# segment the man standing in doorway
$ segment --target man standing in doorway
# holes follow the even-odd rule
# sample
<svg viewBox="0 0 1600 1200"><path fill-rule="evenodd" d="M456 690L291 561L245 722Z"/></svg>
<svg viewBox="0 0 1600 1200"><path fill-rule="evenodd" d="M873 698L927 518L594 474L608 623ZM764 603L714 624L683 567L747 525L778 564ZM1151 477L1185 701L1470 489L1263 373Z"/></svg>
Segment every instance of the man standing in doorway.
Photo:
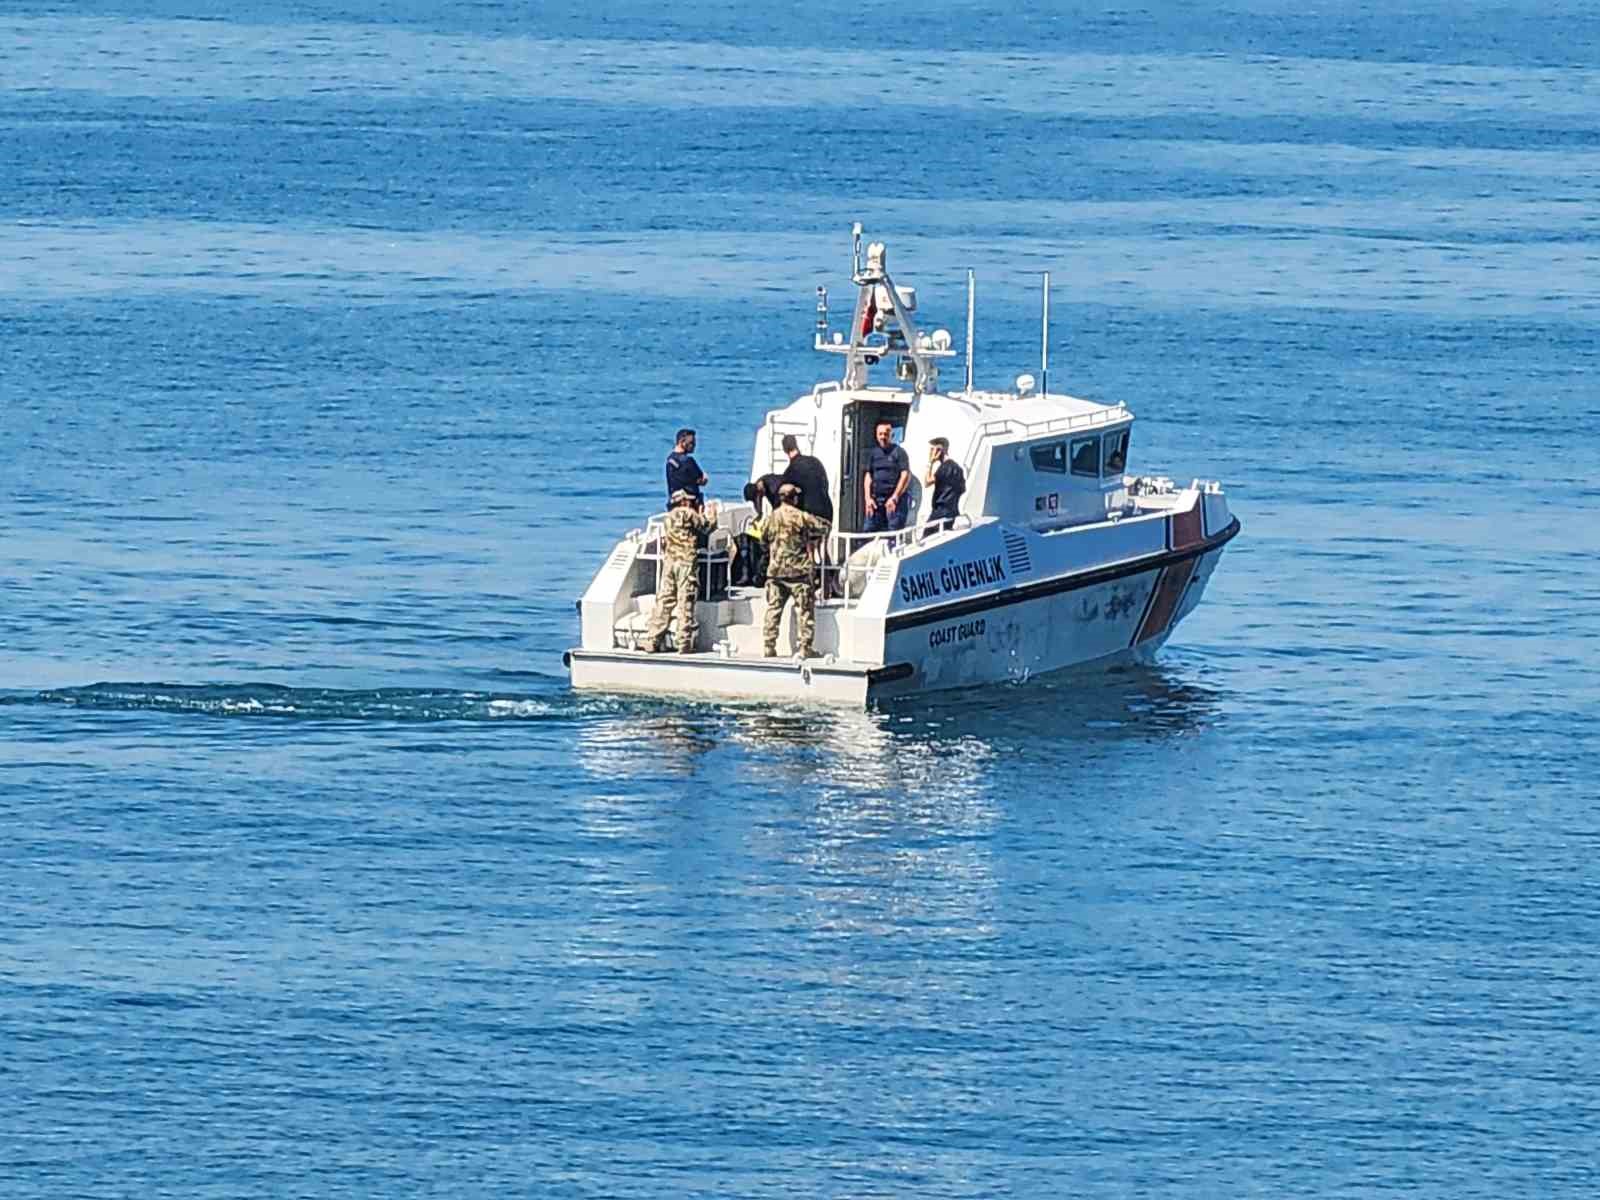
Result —
<svg viewBox="0 0 1600 1200"><path fill-rule="evenodd" d="M668 506L672 506L672 495L681 490L689 494L697 508L703 501L702 489L709 481L692 455L696 445L696 435L693 429L684 428L677 431L674 451L667 456L665 469Z"/></svg>
<svg viewBox="0 0 1600 1200"><path fill-rule="evenodd" d="M903 448L892 441L892 424L886 420L877 423L875 445L869 450L863 480L866 515L865 532L897 531L904 528L906 517L904 494L910 482L909 459Z"/></svg>

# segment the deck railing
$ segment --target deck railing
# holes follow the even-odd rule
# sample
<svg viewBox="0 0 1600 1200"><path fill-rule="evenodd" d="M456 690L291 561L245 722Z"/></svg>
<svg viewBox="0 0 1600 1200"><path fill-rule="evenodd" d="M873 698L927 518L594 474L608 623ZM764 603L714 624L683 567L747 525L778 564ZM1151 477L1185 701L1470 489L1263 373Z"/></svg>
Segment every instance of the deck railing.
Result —
<svg viewBox="0 0 1600 1200"><path fill-rule="evenodd" d="M904 530L872 533L831 533L820 568L824 595L848 609L857 605L871 575L885 559L897 557L904 552L950 530L971 527L970 517L961 515L955 518L909 524ZM861 561L851 562L856 555L862 555ZM874 546L878 553L869 553Z"/></svg>
<svg viewBox="0 0 1600 1200"><path fill-rule="evenodd" d="M858 605L868 580L879 564L948 531L971 527L972 520L964 514L953 519L918 523L899 531L875 532L831 532L814 553L820 587L818 604L848 610ZM737 504L722 508L717 526L730 536L726 547L702 548L698 555L702 576L702 595L713 593L720 565L722 581L730 580L735 549L732 538L746 530L755 513L749 504ZM666 513L651 515L640 535L639 560L659 562L663 558L661 544Z"/></svg>

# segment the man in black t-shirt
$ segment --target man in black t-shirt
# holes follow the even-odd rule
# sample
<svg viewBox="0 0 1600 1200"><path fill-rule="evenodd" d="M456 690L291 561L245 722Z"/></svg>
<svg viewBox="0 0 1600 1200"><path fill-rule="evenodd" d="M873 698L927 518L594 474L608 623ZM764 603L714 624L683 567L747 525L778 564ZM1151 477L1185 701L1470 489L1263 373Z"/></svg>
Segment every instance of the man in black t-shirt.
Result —
<svg viewBox="0 0 1600 1200"><path fill-rule="evenodd" d="M947 438L937 437L930 440L929 465L924 484L932 490L930 520L946 529L959 513L959 501L965 490L964 472L958 463L948 457L949 443Z"/></svg>
<svg viewBox="0 0 1600 1200"><path fill-rule="evenodd" d="M698 509L703 500L702 488L709 481L692 455L696 445L696 435L693 429L684 428L677 431L674 451L667 456L665 469L666 489L670 507L672 494L681 490L689 493Z"/></svg>
<svg viewBox="0 0 1600 1200"><path fill-rule="evenodd" d="M790 461L782 476L781 483L793 483L801 489L800 508L804 511L831 523L834 519L834 509L829 493L828 479L824 466L816 457L800 453L797 439L793 434L783 436L781 446Z"/></svg>

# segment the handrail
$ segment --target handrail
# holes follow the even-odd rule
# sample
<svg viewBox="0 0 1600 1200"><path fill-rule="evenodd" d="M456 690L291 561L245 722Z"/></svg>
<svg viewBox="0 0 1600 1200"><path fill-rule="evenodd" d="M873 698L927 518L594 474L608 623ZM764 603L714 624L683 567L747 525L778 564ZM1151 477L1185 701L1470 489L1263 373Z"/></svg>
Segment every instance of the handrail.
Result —
<svg viewBox="0 0 1600 1200"><path fill-rule="evenodd" d="M817 421L815 417L785 417L781 410L768 413L763 428L766 435L769 451L768 467L771 472L777 473L787 466L787 460L781 448L781 439L786 434L797 434L805 436L808 446L814 448L817 434Z"/></svg>
<svg viewBox="0 0 1600 1200"><path fill-rule="evenodd" d="M1027 437L1058 432L1068 432L1077 428L1088 428L1109 423L1131 415L1125 406L1119 405L1112 408L1098 409L1094 412L1056 416L1033 422L1028 422L1012 416L991 418L978 425L976 434L979 438L996 433L1010 432L1014 429Z"/></svg>
<svg viewBox="0 0 1600 1200"><path fill-rule="evenodd" d="M830 534L820 570L824 598L837 599L844 610L856 607L865 590L868 579L886 557L896 557L907 547L916 543L923 533L924 525L920 524L895 531L847 533L837 531ZM875 544L881 547L880 554L870 562L851 564L851 557Z"/></svg>

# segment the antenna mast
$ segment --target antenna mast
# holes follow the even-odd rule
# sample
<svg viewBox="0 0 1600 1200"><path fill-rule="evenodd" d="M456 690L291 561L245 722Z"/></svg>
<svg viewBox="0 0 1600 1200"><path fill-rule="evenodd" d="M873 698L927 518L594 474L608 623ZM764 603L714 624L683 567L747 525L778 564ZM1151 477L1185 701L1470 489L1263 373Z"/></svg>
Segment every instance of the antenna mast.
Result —
<svg viewBox="0 0 1600 1200"><path fill-rule="evenodd" d="M1048 396L1049 319L1050 277L1047 270L1043 276L1041 348L1041 395Z"/></svg>
<svg viewBox="0 0 1600 1200"><path fill-rule="evenodd" d="M852 226L852 281L858 289L847 339L842 332L829 332L826 288L818 287L813 349L845 356L844 390L852 390L867 387L870 368L889 356L895 358L896 377L903 381L914 381L913 390L919 396L938 389L938 359L956 357L949 330L941 329L923 335L912 318L916 308L915 289L896 287L886 267L886 247L881 241L863 245L863 226L858 222ZM971 340L971 283L969 279L969 361Z"/></svg>
<svg viewBox="0 0 1600 1200"><path fill-rule="evenodd" d="M975 271L969 267L968 277L967 319L965 363L965 392L970 395L973 391L974 379L974 331L975 309Z"/></svg>

